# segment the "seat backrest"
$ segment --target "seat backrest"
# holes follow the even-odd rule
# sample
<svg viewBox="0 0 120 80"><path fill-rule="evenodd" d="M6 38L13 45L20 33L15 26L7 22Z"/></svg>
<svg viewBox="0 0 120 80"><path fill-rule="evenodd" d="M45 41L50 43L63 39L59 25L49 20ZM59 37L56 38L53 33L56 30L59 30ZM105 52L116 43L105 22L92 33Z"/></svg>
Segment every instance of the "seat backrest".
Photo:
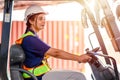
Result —
<svg viewBox="0 0 120 80"><path fill-rule="evenodd" d="M10 60L11 74L11 79L14 80L24 80L20 71L11 69L14 68L21 68L21 65L25 59L25 55L23 50L21 46L16 44L15 44L11 46L10 49Z"/></svg>
<svg viewBox="0 0 120 80"><path fill-rule="evenodd" d="M11 46L10 51L10 63L11 65L15 65L23 63L23 62L25 59L25 55L23 50L21 46L16 44L15 44Z"/></svg>

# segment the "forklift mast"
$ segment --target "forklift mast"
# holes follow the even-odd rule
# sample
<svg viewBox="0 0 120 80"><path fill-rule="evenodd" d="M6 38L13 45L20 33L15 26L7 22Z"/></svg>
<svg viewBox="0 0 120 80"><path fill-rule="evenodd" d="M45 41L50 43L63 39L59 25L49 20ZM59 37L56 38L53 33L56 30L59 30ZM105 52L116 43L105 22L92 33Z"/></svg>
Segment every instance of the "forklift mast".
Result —
<svg viewBox="0 0 120 80"><path fill-rule="evenodd" d="M102 53L106 55L108 55L108 53L106 49L105 45L100 32L98 26L98 25L92 12L89 7L85 1L83 1L82 4L86 12L86 14L88 17L90 21L93 28L93 29L98 41L101 48ZM105 58L105 60L107 64L111 64L109 59L107 58ZM81 14L81 16L82 16L82 15Z"/></svg>
<svg viewBox="0 0 120 80"><path fill-rule="evenodd" d="M94 30L94 34L95 33L98 40L99 44L101 48L102 53L108 55L108 53L106 49L105 44L102 38L100 31L98 27L100 21L99 17L100 18L99 12L99 8L97 7L99 7L103 10L103 14L106 16L104 17L107 23L107 26L106 24L105 28L108 34L112 44L115 51L120 51L120 33L117 25L115 20L115 16L114 16L112 11L108 2L110 0L93 0L97 6L95 6L96 11L95 9L94 11L96 16L94 16L94 15L90 9L86 1L87 0L84 0L80 2L84 8L86 12L86 17L87 15L91 23ZM110 64L110 61L107 59L105 59L107 64ZM83 19L84 23L85 23L87 22L84 22L88 20ZM83 16L85 15L80 16L83 18ZM95 19L96 17L96 21ZM82 24L84 25L86 24Z"/></svg>
<svg viewBox="0 0 120 80"><path fill-rule="evenodd" d="M110 31L110 35L109 35L112 43L115 50L116 51L120 51L120 33L118 27L116 23L115 18L110 7L109 3L107 2L110 0L103 0L105 1L99 0L97 0L100 4L102 8L105 15L105 18L109 26L105 28L107 29L105 30L109 30Z"/></svg>

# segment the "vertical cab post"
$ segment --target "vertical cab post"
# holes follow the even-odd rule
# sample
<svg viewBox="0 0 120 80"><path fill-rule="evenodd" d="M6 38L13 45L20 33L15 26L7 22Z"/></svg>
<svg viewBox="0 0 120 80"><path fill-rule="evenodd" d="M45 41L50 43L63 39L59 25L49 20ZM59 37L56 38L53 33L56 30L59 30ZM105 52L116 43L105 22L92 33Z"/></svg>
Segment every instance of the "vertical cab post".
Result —
<svg viewBox="0 0 120 80"><path fill-rule="evenodd" d="M13 4L13 0L4 0L4 13L2 27L2 31L1 44L1 48L0 52L1 50L0 55L0 80L10 80L10 73L9 58L9 46L10 36L11 24L12 12Z"/></svg>

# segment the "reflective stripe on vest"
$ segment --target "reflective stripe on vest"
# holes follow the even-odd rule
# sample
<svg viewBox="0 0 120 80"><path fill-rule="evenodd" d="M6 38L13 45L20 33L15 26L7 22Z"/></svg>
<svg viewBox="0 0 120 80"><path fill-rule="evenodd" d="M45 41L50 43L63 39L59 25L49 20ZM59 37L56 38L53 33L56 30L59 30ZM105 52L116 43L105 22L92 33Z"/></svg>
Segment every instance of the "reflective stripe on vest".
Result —
<svg viewBox="0 0 120 80"><path fill-rule="evenodd" d="M42 60L43 64L37 67L33 68L28 68L25 66L23 66L23 70L24 69L32 73L36 76L39 76L46 73L47 72L51 70L48 66L47 64L46 66L46 62L45 64ZM29 74L23 73L23 77L26 78L30 78L32 76L27 75Z"/></svg>
<svg viewBox="0 0 120 80"><path fill-rule="evenodd" d="M39 76L46 73L47 72L51 70L51 69L46 61L48 59L45 59L45 56L44 58L45 60L42 60L42 62L43 64L39 66L32 68L27 68L27 67L23 65L23 69L24 69L32 73L36 76ZM35 36L34 35L33 33L29 31L30 32L26 32L28 33L22 35L17 41L16 39L16 44L22 44L23 38L31 35L31 36ZM26 78L30 78L32 76L27 75L29 74L23 73L23 77Z"/></svg>

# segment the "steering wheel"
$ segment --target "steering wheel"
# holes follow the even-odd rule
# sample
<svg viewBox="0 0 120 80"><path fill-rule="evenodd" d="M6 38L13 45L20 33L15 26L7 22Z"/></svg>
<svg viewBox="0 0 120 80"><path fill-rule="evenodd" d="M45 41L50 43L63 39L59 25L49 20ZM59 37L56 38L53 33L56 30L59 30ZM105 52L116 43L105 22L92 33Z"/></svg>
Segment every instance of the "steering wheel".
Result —
<svg viewBox="0 0 120 80"><path fill-rule="evenodd" d="M34 80L38 80L36 76L31 73L30 72L20 68L10 68L11 70L16 71L24 72L31 76Z"/></svg>

